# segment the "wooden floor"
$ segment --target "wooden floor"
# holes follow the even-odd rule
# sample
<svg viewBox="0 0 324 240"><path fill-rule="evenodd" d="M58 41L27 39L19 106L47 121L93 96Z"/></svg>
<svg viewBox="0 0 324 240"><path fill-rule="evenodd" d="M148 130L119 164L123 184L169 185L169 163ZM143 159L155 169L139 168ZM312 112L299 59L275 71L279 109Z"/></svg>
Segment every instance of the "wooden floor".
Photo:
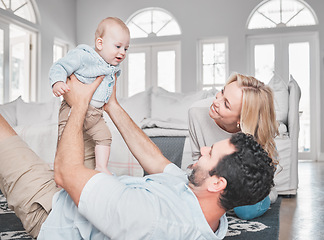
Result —
<svg viewBox="0 0 324 240"><path fill-rule="evenodd" d="M280 225L279 240L324 240L324 162L300 161L298 166L299 172L299 182L297 194L294 198L283 198L280 210Z"/></svg>

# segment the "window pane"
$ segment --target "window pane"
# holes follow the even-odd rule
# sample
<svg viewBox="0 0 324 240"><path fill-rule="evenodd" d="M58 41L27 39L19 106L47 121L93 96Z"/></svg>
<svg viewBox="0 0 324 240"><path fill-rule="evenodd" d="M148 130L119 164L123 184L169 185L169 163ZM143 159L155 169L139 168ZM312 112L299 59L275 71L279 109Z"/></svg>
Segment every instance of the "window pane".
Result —
<svg viewBox="0 0 324 240"><path fill-rule="evenodd" d="M4 68L4 32L1 28L0 31L0 103L1 105L4 101Z"/></svg>
<svg viewBox="0 0 324 240"><path fill-rule="evenodd" d="M148 37L148 33L147 33L140 28L132 22L128 24L128 27L130 31L131 38L141 38Z"/></svg>
<svg viewBox="0 0 324 240"><path fill-rule="evenodd" d="M65 50L64 46L58 45L59 44L54 44L53 49L53 62L55 62L61 58L65 55Z"/></svg>
<svg viewBox="0 0 324 240"><path fill-rule="evenodd" d="M221 84L225 83L225 64L216 64L214 69L215 83L216 84Z"/></svg>
<svg viewBox="0 0 324 240"><path fill-rule="evenodd" d="M12 48L11 57L11 71L10 92L10 101L11 101L21 96L26 100L28 100L29 96L25 94L24 90L29 88L30 87L25 84L29 82L27 80L26 82L26 77L24 73L26 70L24 64L25 56L24 51L25 47L24 43L17 43L19 44L15 44Z"/></svg>
<svg viewBox="0 0 324 240"><path fill-rule="evenodd" d="M316 23L314 18L312 14L309 10L310 9L305 9L301 12L295 17L290 21L287 24L287 26L296 26L311 25L315 25Z"/></svg>
<svg viewBox="0 0 324 240"><path fill-rule="evenodd" d="M274 63L275 56L275 52L274 45L272 44L269 44L265 45L256 45L255 48L255 57L254 55L255 63L255 77L266 84L270 81L273 75L274 71L274 67L275 61Z"/></svg>
<svg viewBox="0 0 324 240"><path fill-rule="evenodd" d="M300 122L299 145L299 152L306 152L310 151L310 60L309 58L310 54L308 41L303 43L293 43L289 44L289 72L298 83L302 91L301 96L299 108L302 112L300 116Z"/></svg>
<svg viewBox="0 0 324 240"><path fill-rule="evenodd" d="M215 53L214 52L214 48L213 44L204 44L203 47L203 62L204 66L206 64L214 64L215 59L214 58Z"/></svg>
<svg viewBox="0 0 324 240"><path fill-rule="evenodd" d="M158 58L158 86L163 88L171 92L175 92L175 51L160 51L157 56Z"/></svg>
<svg viewBox="0 0 324 240"><path fill-rule="evenodd" d="M179 35L181 33L180 28L176 21L175 20L171 20L169 23L158 32L157 31L157 36L164 36L175 35Z"/></svg>
<svg viewBox="0 0 324 240"><path fill-rule="evenodd" d="M218 44L214 44L215 63L222 64L226 63L225 62L225 44L223 43L216 43Z"/></svg>
<svg viewBox="0 0 324 240"><path fill-rule="evenodd" d="M156 33L160 31L162 27L168 23L172 18L172 17L164 12L160 11L152 11L153 16L153 20L152 24L153 26L152 28L154 33Z"/></svg>
<svg viewBox="0 0 324 240"><path fill-rule="evenodd" d="M150 37L163 36L176 35L181 34L180 28L178 24L168 12L162 10L158 10L154 8L150 8L144 10L136 15L131 19L127 25L130 28L131 38L139 38Z"/></svg>
<svg viewBox="0 0 324 240"><path fill-rule="evenodd" d="M9 63L10 70L9 93L9 100L11 101L15 99L20 96L26 101L29 101L30 94L30 73L29 64L30 60L29 56L30 50L30 37L30 33L21 28L11 25L10 28L10 65Z"/></svg>
<svg viewBox="0 0 324 240"><path fill-rule="evenodd" d="M251 18L249 24L248 29L268 28L272 28L276 27L276 24L271 21L270 20L266 18L258 12L255 12L253 16Z"/></svg>
<svg viewBox="0 0 324 240"><path fill-rule="evenodd" d="M282 1L282 21L283 23L287 23L294 15L298 16L299 12L304 8L304 6L298 2L294 0L293 1L289 1L285 0L287 1Z"/></svg>
<svg viewBox="0 0 324 240"><path fill-rule="evenodd" d="M128 58L128 96L131 96L135 94L145 90L145 53L129 53Z"/></svg>
<svg viewBox="0 0 324 240"><path fill-rule="evenodd" d="M265 16L273 21L273 22L278 23L280 22L280 0L272 0L261 6L258 10L258 12Z"/></svg>
<svg viewBox="0 0 324 240"><path fill-rule="evenodd" d="M27 20L31 22L36 23L36 17L35 12L32 5L30 1L24 0L1 0L0 4L0 8L2 8L9 11L18 16Z"/></svg>
<svg viewBox="0 0 324 240"><path fill-rule="evenodd" d="M257 9L255 11L251 17L248 25L248 29L263 28L268 28L281 27L292 26L315 25L316 23L315 17L309 8L304 4L300 1L292 0L270 0L272 1L267 1Z"/></svg>
<svg viewBox="0 0 324 240"><path fill-rule="evenodd" d="M203 68L203 85L215 84L214 83L214 76L213 65L204 65Z"/></svg>
<svg viewBox="0 0 324 240"><path fill-rule="evenodd" d="M211 85L224 84L225 82L226 70L225 47L225 43L205 43L207 44L203 44L203 58L202 60L203 64L202 69L203 67L203 87L206 85L213 84Z"/></svg>
<svg viewBox="0 0 324 240"><path fill-rule="evenodd" d="M9 0L4 0L0 2L0 4L1 8L5 9L9 7Z"/></svg>
<svg viewBox="0 0 324 240"><path fill-rule="evenodd" d="M152 12L150 11L144 11L135 16L132 20L132 22L133 22L137 25L144 31L148 34L152 32Z"/></svg>

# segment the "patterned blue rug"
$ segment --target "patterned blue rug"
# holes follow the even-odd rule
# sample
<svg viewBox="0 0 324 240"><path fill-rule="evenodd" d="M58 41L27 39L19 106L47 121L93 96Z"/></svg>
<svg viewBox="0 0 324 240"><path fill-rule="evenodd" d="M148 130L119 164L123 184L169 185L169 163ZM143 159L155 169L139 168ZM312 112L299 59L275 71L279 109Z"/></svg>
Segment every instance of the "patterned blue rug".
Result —
<svg viewBox="0 0 324 240"><path fill-rule="evenodd" d="M227 215L229 223L229 229L226 237L224 238L227 240L249 240L253 239L272 240L278 240L279 232L279 213L281 198L279 198L264 215L255 219L249 221L243 220L236 218L235 213L228 213ZM23 227L20 221L16 216L14 212L9 209L5 198L0 190L0 240L19 239L34 239L25 232Z"/></svg>
<svg viewBox="0 0 324 240"><path fill-rule="evenodd" d="M237 218L233 211L227 213L228 223L229 221L229 228L225 240L249 240L253 239L272 240L278 240L279 236L279 215L280 211L281 197L279 197L275 203L271 204L270 208L266 213L259 217L248 221Z"/></svg>
<svg viewBox="0 0 324 240"><path fill-rule="evenodd" d="M31 237L25 232L21 222L16 216L14 212L9 209L5 198L1 192L0 190L0 239L2 240L17 239L34 239Z"/></svg>

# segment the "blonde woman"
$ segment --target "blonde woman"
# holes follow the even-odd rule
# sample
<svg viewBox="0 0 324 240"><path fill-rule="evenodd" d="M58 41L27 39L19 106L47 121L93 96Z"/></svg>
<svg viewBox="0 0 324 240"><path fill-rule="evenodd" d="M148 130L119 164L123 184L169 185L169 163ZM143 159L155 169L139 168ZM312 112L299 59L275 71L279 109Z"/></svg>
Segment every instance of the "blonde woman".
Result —
<svg viewBox="0 0 324 240"><path fill-rule="evenodd" d="M241 132L252 134L258 142L267 152L272 159L275 166L277 163L277 153L274 139L278 132L278 126L275 113L272 90L267 85L251 76L234 73L229 78L223 89L217 93L215 98L211 104L211 99L205 99L194 104L189 110L189 131L190 135L193 161L197 161L200 155L200 148L206 146L210 146L215 142L231 137L232 133ZM266 212L270 205L270 199L268 197L254 206L233 209L241 219L251 219L259 216ZM275 189L273 189L274 197L274 201L276 198Z"/></svg>

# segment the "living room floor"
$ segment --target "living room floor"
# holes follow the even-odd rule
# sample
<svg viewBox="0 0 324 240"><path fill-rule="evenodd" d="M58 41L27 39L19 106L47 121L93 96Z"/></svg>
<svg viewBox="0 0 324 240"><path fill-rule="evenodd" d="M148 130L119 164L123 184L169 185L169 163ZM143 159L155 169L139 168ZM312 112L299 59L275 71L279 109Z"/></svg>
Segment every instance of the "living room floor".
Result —
<svg viewBox="0 0 324 240"><path fill-rule="evenodd" d="M317 162L302 160L300 160L298 165L299 179L299 183L296 197L286 198L286 197L282 199L280 210L280 221L279 240L297 240L301 239L306 240L317 240L324 239L324 224L323 226L324 218L324 162Z"/></svg>

